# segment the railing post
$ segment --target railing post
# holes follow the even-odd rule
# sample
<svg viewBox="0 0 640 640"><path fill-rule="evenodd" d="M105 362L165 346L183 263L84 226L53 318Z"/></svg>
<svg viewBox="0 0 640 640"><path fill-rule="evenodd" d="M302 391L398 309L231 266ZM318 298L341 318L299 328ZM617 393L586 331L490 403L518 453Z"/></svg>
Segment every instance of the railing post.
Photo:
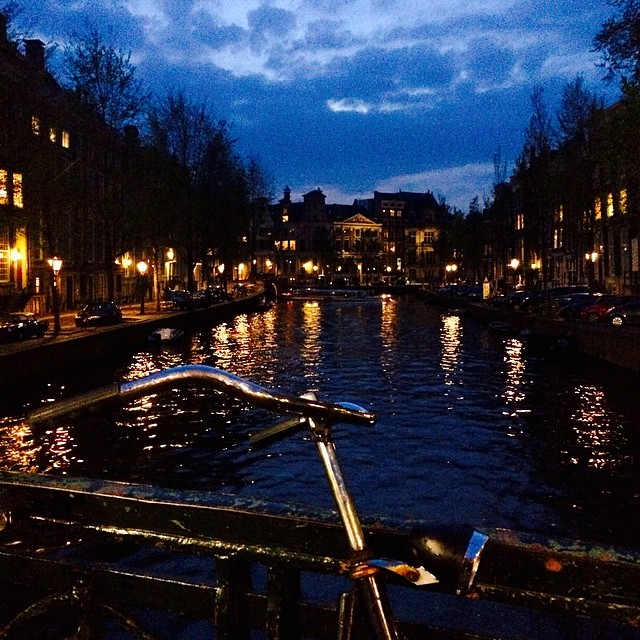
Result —
<svg viewBox="0 0 640 640"><path fill-rule="evenodd" d="M251 591L251 579L248 564L236 556L220 556L216 560L216 573L217 577L214 619L216 630L216 639L221 640L250 640L250 629L247 599L246 595Z"/></svg>
<svg viewBox="0 0 640 640"><path fill-rule="evenodd" d="M266 627L267 636L268 640L293 640L300 637L299 619L296 610L296 606L301 596L300 581L300 571L281 565L268 567L268 597Z"/></svg>

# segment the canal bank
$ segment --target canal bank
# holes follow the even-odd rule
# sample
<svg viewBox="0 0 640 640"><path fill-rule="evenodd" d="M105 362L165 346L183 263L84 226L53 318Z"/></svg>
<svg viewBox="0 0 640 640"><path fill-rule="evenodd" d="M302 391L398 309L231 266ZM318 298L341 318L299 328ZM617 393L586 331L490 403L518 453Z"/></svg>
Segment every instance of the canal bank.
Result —
<svg viewBox="0 0 640 640"><path fill-rule="evenodd" d="M566 342L571 348L583 355L601 360L613 365L640 373L640 330L632 327L614 327L606 325L536 316L525 312L500 309L485 302L472 302L461 299L443 299L423 291L416 290L415 294L429 304L438 305L444 304L486 324L501 322L512 326L514 335L525 333L531 335Z"/></svg>
<svg viewBox="0 0 640 640"><path fill-rule="evenodd" d="M123 308L123 323L114 326L86 329L76 329L73 324L73 314L67 314L62 323L62 331L55 337L51 332L40 339L0 345L0 387L8 387L34 377L73 367L102 361L121 353L139 349L147 343L147 336L157 328L166 327L188 330L221 322L256 309L261 298L261 291L205 308L186 311L165 311L157 312L150 309L144 314L140 314L139 307Z"/></svg>

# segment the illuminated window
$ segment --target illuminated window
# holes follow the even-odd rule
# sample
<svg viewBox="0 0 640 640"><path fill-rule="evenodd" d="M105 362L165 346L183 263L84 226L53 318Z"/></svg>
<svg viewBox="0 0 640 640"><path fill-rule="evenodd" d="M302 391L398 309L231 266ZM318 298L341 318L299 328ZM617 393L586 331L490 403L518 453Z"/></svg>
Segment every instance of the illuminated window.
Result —
<svg viewBox="0 0 640 640"><path fill-rule="evenodd" d="M34 115L31 122L32 126L32 130L33 134L38 135L40 135L41 131L41 126L39 117Z"/></svg>
<svg viewBox="0 0 640 640"><path fill-rule="evenodd" d="M9 269L10 255L8 229L4 231L0 230L0 282L9 282Z"/></svg>
<svg viewBox="0 0 640 640"><path fill-rule="evenodd" d="M626 189L622 189L620 192L619 199L619 206L620 212L624 214L627 213L627 194Z"/></svg>
<svg viewBox="0 0 640 640"><path fill-rule="evenodd" d="M607 217L612 217L614 213L613 196L614 195L610 193L607 197Z"/></svg>
<svg viewBox="0 0 640 640"><path fill-rule="evenodd" d="M13 174L13 202L14 206L19 208L23 208L23 199L22 178L22 174L17 174Z"/></svg>
<svg viewBox="0 0 640 640"><path fill-rule="evenodd" d="M61 141L62 147L68 149L70 146L70 135L68 131L63 130L61 133Z"/></svg>
<svg viewBox="0 0 640 640"><path fill-rule="evenodd" d="M562 247L562 229L555 229L554 232L554 239L553 243L554 249L558 249Z"/></svg>
<svg viewBox="0 0 640 640"><path fill-rule="evenodd" d="M561 204L555 211L555 221L558 222L562 222L563 220L563 207Z"/></svg>
<svg viewBox="0 0 640 640"><path fill-rule="evenodd" d="M7 185L8 174L7 170L0 169L0 205L8 205L8 183Z"/></svg>
<svg viewBox="0 0 640 640"><path fill-rule="evenodd" d="M524 229L524 214L520 212L516 214L515 225L516 230L520 230Z"/></svg>
<svg viewBox="0 0 640 640"><path fill-rule="evenodd" d="M55 128L51 127L49 130L49 138L52 143L55 143L57 140L57 131Z"/></svg>
<svg viewBox="0 0 640 640"><path fill-rule="evenodd" d="M595 219L597 220L601 219L601 202L600 198L596 198L594 204Z"/></svg>

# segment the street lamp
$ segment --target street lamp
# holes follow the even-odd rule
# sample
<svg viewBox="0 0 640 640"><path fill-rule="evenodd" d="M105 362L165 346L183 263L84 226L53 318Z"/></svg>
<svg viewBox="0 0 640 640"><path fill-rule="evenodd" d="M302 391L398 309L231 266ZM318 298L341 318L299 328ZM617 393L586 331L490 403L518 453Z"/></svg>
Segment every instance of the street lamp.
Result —
<svg viewBox="0 0 640 640"><path fill-rule="evenodd" d="M145 306L146 284L146 275L148 268L148 264L142 260L137 263L137 268L140 278L139 277L140 300L140 315L145 315Z"/></svg>
<svg viewBox="0 0 640 640"><path fill-rule="evenodd" d="M514 258L510 261L509 266L513 271L513 284L514 290L517 286L517 273L516 275L517 270L520 266L520 261L516 258Z"/></svg>
<svg viewBox="0 0 640 640"><path fill-rule="evenodd" d="M447 276L448 275L450 276L456 273L458 268L458 265L454 263L450 263L445 266L445 283L446 285L448 279Z"/></svg>
<svg viewBox="0 0 640 640"><path fill-rule="evenodd" d="M47 261L52 270L52 297L54 321L54 335L58 335L61 331L60 314L60 307L59 294L57 284L58 277L63 265L63 260L55 256Z"/></svg>
<svg viewBox="0 0 640 640"><path fill-rule="evenodd" d="M594 250L594 251L585 253L585 259L587 263L587 270L588 284L589 292L593 292L594 288L595 278L595 265L597 260L599 256L598 252Z"/></svg>

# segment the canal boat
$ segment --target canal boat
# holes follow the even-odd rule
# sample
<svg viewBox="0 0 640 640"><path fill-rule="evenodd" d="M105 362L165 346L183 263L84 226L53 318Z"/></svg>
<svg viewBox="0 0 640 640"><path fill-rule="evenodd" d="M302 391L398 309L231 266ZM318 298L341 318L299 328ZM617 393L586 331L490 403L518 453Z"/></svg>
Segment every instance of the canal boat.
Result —
<svg viewBox="0 0 640 640"><path fill-rule="evenodd" d="M156 329L148 335L147 339L150 344L168 344L177 342L183 339L185 335L184 331L180 328L164 327Z"/></svg>
<svg viewBox="0 0 640 640"><path fill-rule="evenodd" d="M282 299L287 300L319 301L326 302L354 302L358 303L367 302L378 302L382 299L377 295L373 289L357 288L298 288L280 293Z"/></svg>
<svg viewBox="0 0 640 640"><path fill-rule="evenodd" d="M300 432L317 449L337 511L312 510L203 491L182 490L62 475L0 472L0 578L5 596L0 604L0 638L122 638L220 638L247 640L257 632L268 638L413 639L429 637L459 639L611 638L637 640L640 617L640 551L481 527L445 526L437 523L380 518L362 523L343 476L331 428L336 423L371 428L377 420L373 412L348 402L326 402L309 393L299 397L271 390L213 367L188 364L45 405L30 414L31 425L51 428L70 414L90 409L94 415L104 403L149 396L180 385L207 387L255 407L286 416L282 421L252 433L247 444L256 449Z"/></svg>

